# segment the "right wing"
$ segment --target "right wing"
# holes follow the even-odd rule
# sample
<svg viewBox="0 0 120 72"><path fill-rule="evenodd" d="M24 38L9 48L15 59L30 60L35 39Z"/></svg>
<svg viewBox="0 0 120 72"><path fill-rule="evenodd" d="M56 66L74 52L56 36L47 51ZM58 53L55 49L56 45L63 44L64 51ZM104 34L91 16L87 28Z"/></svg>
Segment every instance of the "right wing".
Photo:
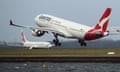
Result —
<svg viewBox="0 0 120 72"><path fill-rule="evenodd" d="M113 35L120 34L120 27L112 27L108 28L107 33L108 31L109 35Z"/></svg>

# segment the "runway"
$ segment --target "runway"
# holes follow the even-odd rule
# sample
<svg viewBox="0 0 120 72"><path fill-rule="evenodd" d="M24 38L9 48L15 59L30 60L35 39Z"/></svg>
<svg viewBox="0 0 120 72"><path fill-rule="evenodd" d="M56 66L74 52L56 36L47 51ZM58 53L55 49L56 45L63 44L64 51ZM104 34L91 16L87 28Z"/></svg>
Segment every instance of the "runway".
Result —
<svg viewBox="0 0 120 72"><path fill-rule="evenodd" d="M102 55L98 56L94 55L83 56L85 55L71 55L73 56L69 55L23 55L25 56L21 55L1 55L0 58L0 62L106 62L119 63L120 61L120 56L109 56L105 55L107 56Z"/></svg>
<svg viewBox="0 0 120 72"><path fill-rule="evenodd" d="M120 62L120 48L105 48L99 49L101 48L97 49L99 48L86 48L70 49L68 48L64 49L52 48L50 49L40 49L28 50L26 49L22 50L24 49L18 50L0 50L0 62L27 62L25 61L31 62L29 61L34 62Z"/></svg>

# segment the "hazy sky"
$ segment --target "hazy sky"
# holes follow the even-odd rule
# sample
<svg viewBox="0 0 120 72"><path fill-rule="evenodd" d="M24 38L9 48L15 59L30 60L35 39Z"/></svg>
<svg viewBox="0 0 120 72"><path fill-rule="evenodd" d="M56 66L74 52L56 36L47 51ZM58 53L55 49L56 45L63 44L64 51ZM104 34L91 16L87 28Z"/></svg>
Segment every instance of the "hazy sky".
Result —
<svg viewBox="0 0 120 72"><path fill-rule="evenodd" d="M29 39L27 40L47 41L51 40L55 37L52 37L52 34L47 34L42 37L33 37L31 34L31 30L27 29L22 29L10 26L9 24L9 20L12 19L17 24L32 26L36 26L36 24L34 22L34 18L39 14L44 13L59 17L60 17L73 21L87 25L92 26L94 26L98 21L100 17L104 11L107 7L111 7L112 9L112 13L110 17L110 20L109 27L112 26L112 27L119 26L120 28L120 0L0 0L0 41L16 42L20 42L21 40L21 30L25 32L26 36ZM116 36L110 36L106 38L116 39L120 39L120 35ZM64 38L61 39L64 40Z"/></svg>

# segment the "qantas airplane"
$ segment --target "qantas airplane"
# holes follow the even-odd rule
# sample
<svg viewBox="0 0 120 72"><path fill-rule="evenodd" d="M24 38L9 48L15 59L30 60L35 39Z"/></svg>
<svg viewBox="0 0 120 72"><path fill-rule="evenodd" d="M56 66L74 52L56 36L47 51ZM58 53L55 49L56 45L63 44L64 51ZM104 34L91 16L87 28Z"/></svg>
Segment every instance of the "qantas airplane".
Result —
<svg viewBox="0 0 120 72"><path fill-rule="evenodd" d="M109 17L111 12L111 8L106 8L105 12L103 14L97 23L94 27L90 27L79 23L77 23L70 21L60 18L56 17L46 14L42 14L38 15L35 19L35 22L38 26L38 28L27 26L14 24L11 19L10 21L10 25L23 28L28 28L32 30L32 35L40 37L41 36L45 34L45 33L52 32L55 38L53 41L56 46L60 46L61 44L58 38L58 36L61 36L67 38L77 39L81 46L85 46L88 44L84 41L88 41L97 39L102 38L111 34L114 34L114 32L118 33L120 32L120 28L115 28L117 27L108 29L107 28L109 20ZM110 31L111 30L113 31Z"/></svg>
<svg viewBox="0 0 120 72"><path fill-rule="evenodd" d="M29 47L29 49L36 48L48 48L53 47L51 46L53 45L48 42L31 42L27 40L23 32L21 34L22 38L22 42L25 47Z"/></svg>

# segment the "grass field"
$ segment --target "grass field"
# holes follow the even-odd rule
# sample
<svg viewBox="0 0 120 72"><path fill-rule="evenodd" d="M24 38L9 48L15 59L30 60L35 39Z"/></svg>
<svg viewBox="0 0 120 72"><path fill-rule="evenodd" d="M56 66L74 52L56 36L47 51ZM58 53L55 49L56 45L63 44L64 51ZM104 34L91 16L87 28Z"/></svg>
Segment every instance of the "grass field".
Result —
<svg viewBox="0 0 120 72"><path fill-rule="evenodd" d="M0 55L107 55L108 52L115 52L115 55L120 55L120 48L104 48L100 49L99 47L99 49L95 48L88 48L90 49L86 48L81 48L83 49L44 49L30 50L0 50Z"/></svg>

